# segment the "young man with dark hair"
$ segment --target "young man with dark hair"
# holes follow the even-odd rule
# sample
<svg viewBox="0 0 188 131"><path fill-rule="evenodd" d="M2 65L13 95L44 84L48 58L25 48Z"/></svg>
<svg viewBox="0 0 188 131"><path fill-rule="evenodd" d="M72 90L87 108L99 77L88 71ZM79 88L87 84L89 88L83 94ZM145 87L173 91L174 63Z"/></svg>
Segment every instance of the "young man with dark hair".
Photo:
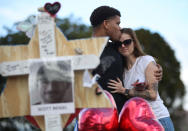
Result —
<svg viewBox="0 0 188 131"><path fill-rule="evenodd" d="M118 52L115 41L119 41L121 34L120 29L121 31L120 24L120 19L121 15L119 11L116 9L112 7L106 6L100 6L94 10L90 17L90 21L92 25L93 29L93 37L109 36L110 41L112 42L109 41L103 51L100 57L100 63L98 67L94 70L93 71L93 75L97 74L100 75L100 79L98 80L98 84L105 90L110 91L108 92L112 91L111 89L107 88L107 84L110 79L117 80L115 79L120 78L121 81L123 81L123 73L124 69L123 62L123 58L119 52ZM118 112L120 112L124 104L127 99L124 95L116 93L112 93L112 97L113 96L117 106Z"/></svg>

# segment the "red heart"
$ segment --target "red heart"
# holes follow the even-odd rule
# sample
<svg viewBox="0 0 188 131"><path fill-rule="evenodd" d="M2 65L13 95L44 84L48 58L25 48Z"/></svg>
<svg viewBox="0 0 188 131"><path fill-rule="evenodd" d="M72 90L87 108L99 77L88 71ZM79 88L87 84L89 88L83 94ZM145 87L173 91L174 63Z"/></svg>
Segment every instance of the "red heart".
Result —
<svg viewBox="0 0 188 131"><path fill-rule="evenodd" d="M118 115L117 110L115 107L113 108L90 108L84 109L80 112L78 122L78 127L79 131L118 131ZM109 98L113 105L114 106L115 102L113 98L110 93L106 92L105 92Z"/></svg>
<svg viewBox="0 0 188 131"><path fill-rule="evenodd" d="M163 127L156 121L156 118L153 113L152 110L147 102L147 101L142 98L136 97L134 97L125 103L123 107L119 117L120 121L119 126L119 131L164 131Z"/></svg>
<svg viewBox="0 0 188 131"><path fill-rule="evenodd" d="M49 13L52 17L54 17L61 7L61 4L58 2L54 2L53 4L50 3L46 3L44 7L45 11Z"/></svg>

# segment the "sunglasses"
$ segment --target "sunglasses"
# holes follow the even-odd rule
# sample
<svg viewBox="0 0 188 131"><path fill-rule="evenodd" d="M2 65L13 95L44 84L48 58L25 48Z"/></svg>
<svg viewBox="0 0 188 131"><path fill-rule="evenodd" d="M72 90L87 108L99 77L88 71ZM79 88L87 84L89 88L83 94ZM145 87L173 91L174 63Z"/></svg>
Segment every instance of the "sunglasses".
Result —
<svg viewBox="0 0 188 131"><path fill-rule="evenodd" d="M118 47L122 46L122 44L126 46L130 45L131 44L133 40L131 39L126 39L128 40L124 40L122 43L121 41L117 42L118 46Z"/></svg>

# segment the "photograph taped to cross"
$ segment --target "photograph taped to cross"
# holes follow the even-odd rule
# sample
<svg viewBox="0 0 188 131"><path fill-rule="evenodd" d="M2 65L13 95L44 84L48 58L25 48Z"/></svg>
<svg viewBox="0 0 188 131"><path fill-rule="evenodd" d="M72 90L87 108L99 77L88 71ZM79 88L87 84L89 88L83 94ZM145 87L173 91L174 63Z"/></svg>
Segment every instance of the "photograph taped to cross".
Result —
<svg viewBox="0 0 188 131"><path fill-rule="evenodd" d="M30 99L31 111L31 115L38 115L57 114L61 114L74 113L75 108L74 99L74 75L72 67L72 60L67 58L52 58L48 59L34 59L30 60L29 69L30 70L29 75L29 87Z"/></svg>

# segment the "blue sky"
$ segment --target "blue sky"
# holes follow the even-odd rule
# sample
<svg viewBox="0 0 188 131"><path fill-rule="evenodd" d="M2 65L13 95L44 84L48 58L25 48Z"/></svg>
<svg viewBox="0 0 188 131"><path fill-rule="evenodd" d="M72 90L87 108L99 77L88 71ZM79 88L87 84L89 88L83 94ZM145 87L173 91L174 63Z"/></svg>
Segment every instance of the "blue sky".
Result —
<svg viewBox="0 0 188 131"><path fill-rule="evenodd" d="M181 64L181 78L188 89L188 45L187 47L188 39L187 33L188 29L188 0L59 0L62 6L58 14L58 17L63 18L72 15L76 18L80 18L79 21L88 25L90 25L89 21L89 17L92 11L97 7L103 5L107 5L112 6L120 10L122 15L121 20L121 27L130 27L134 29L144 28L149 30L153 32L158 32L169 44L174 51L177 58ZM2 26L12 27L15 22L21 21L25 19L31 14L38 15L37 8L42 7L47 1L52 3L56 0L16 0L18 1L12 0L0 0L0 36L5 35L5 31L3 30ZM188 111L188 94L185 100L185 107Z"/></svg>

